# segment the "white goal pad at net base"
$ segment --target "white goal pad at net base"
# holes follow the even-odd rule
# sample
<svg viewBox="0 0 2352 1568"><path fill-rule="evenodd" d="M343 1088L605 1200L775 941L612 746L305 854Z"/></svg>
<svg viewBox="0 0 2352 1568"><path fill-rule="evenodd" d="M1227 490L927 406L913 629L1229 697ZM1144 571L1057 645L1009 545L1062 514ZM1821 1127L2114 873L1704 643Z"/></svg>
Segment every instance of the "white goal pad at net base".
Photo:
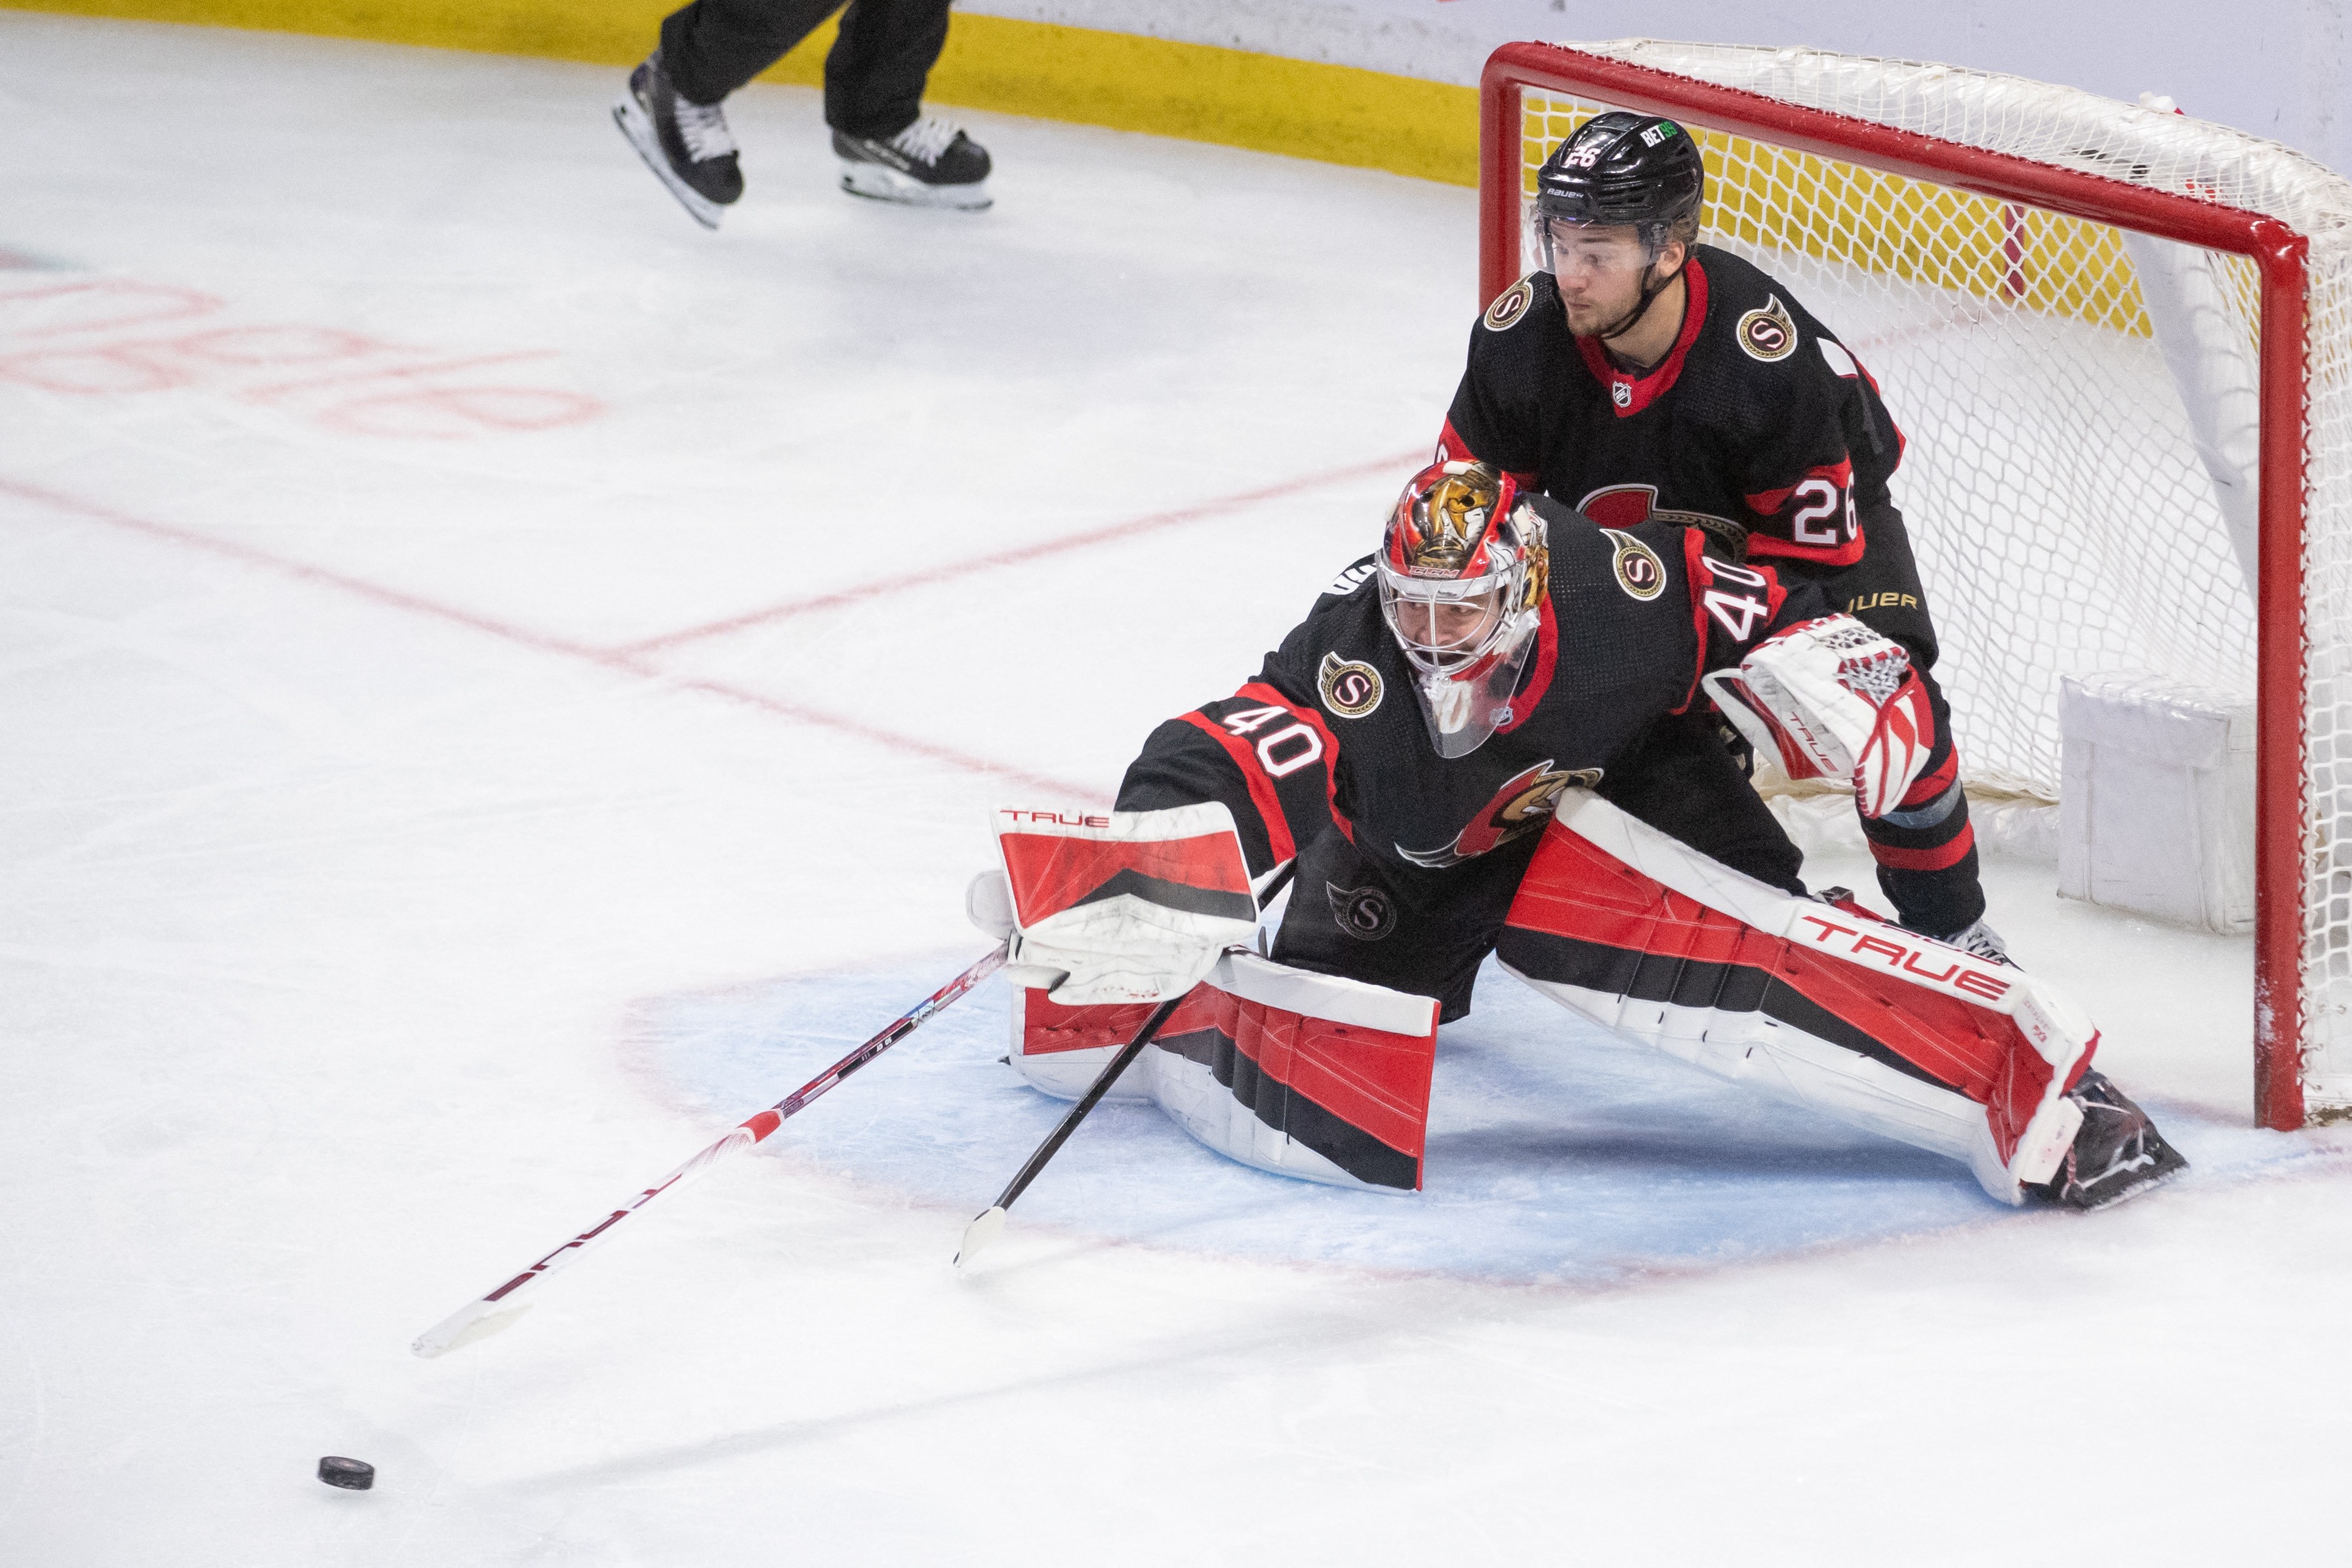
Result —
<svg viewBox="0 0 2352 1568"><path fill-rule="evenodd" d="M1958 68L1813 51L1623 40L1598 45L1507 44L1489 59L1482 83L1481 307L1538 263L1530 215L1537 166L1577 124L1611 108L1668 115L1692 130L1707 168L1703 241L1735 252L1780 278L1874 374L1907 443L1894 485L1929 591L1964 768L1971 783L2054 800L2061 782L2060 683L2125 670L2252 693L2257 711L2255 1113L2269 1127L2352 1113L2352 184L2284 146L2168 110Z"/></svg>

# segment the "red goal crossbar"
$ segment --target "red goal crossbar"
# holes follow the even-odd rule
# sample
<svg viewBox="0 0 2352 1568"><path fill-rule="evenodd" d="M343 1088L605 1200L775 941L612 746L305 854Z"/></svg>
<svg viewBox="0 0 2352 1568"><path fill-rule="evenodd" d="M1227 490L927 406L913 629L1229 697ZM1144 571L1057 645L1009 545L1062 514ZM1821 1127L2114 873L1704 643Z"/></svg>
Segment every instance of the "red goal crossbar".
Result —
<svg viewBox="0 0 2352 1568"><path fill-rule="evenodd" d="M2260 1126L2292 1130L2304 1124L2304 887L2308 858L2325 849L2305 841L2304 543L2307 240L2287 225L2263 214L1958 143L1554 45L1514 42L1494 51L1481 82L1480 308L1510 286L1521 271L1522 94L1527 89L1566 93L1889 173L2251 258L2260 277L2255 974L2255 1118Z"/></svg>

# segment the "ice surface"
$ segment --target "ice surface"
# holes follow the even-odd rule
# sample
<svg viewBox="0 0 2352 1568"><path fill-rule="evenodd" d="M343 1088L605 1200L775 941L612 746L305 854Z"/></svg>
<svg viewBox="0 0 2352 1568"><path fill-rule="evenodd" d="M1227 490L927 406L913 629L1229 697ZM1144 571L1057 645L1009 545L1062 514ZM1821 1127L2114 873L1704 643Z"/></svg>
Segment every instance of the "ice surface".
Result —
<svg viewBox="0 0 2352 1568"><path fill-rule="evenodd" d="M1449 397L1473 301L1470 195L1379 175L1015 119L972 117L1001 167L989 215L901 213L833 192L815 94L760 88L730 105L752 193L717 236L679 214L609 125L610 70L1 12L0 30L0 1563L35 1564L610 1564L1555 1561L1929 1563L2325 1559L2347 1428L2341 1304L2352 1296L2352 1178L2341 1137L2247 1132L2247 947L2056 904L2045 868L1995 868L1995 923L2103 1022L2102 1059L2199 1156L2193 1179L2107 1217L2010 1214L1924 1155L1871 1146L1598 1040L1507 985L1445 1041L1431 1190L1416 1199L1330 1194L1219 1164L1142 1110L1084 1128L971 1276L948 1267L958 1233L1055 1112L999 1068L993 995L976 997L569 1273L511 1333L429 1364L407 1342L924 994L978 949L960 914L987 804L1102 799L1147 725L1238 680L1375 522ZM322 1453L373 1462L376 1490L340 1494L310 1479ZM1866 886L1866 867L1829 856L1808 874Z"/></svg>
<svg viewBox="0 0 2352 1568"><path fill-rule="evenodd" d="M2012 1212L1984 1195L1965 1166L1756 1096L1600 1029L1520 986L1489 963L1472 1017L1441 1030L1423 1192L1388 1196L1321 1186L1245 1168L1193 1143L1153 1105L1104 1104L1021 1202L1018 1222L1219 1254L1519 1282L1585 1286L1989 1222ZM772 1154L876 1189L877 1197L977 1210L1066 1112L1003 1065L1009 1028L1004 986L994 982L871 1070L854 1102L809 1110L766 1146ZM635 1010L631 1032L638 1058L695 1113L745 1114L815 1074L931 987L953 958L929 967L811 977L648 1000ZM2152 1093L2147 1103L2192 1161L2200 1185L2281 1173L2330 1155L2304 1139L2259 1131Z"/></svg>

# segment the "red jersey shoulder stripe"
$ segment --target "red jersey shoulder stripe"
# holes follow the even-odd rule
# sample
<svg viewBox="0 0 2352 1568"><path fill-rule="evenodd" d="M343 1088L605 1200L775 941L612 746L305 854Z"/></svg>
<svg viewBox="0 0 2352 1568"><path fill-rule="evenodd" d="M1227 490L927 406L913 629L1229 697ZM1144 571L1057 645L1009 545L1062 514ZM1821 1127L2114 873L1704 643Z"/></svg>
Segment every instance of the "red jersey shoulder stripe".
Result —
<svg viewBox="0 0 2352 1568"><path fill-rule="evenodd" d="M1296 845L1273 784L1258 766L1252 748L1244 741L1205 715L1194 710L1182 716L1182 719L1213 738L1226 750L1240 773L1269 840L1269 850L1276 865L1296 857Z"/></svg>

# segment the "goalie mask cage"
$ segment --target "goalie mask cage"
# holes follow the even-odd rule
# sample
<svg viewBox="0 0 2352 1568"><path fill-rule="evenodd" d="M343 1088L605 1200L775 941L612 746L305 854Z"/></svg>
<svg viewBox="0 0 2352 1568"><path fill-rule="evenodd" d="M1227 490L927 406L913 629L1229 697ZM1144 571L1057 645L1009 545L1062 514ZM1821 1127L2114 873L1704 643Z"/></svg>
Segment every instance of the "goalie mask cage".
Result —
<svg viewBox="0 0 2352 1568"><path fill-rule="evenodd" d="M1894 486L1931 594L1963 761L1973 786L2054 800L2060 775L2059 678L2141 669L2256 703L2255 1115L2267 1127L2352 1113L2352 184L2278 144L2168 111L1972 69L1809 51L1629 40L1597 45L1506 44L1482 78L1481 308L1539 261L1531 216L1536 167L1582 120L1612 108L1668 115L1693 131L1708 172L1702 240L1755 262L1787 286L1873 373L1908 443Z"/></svg>

